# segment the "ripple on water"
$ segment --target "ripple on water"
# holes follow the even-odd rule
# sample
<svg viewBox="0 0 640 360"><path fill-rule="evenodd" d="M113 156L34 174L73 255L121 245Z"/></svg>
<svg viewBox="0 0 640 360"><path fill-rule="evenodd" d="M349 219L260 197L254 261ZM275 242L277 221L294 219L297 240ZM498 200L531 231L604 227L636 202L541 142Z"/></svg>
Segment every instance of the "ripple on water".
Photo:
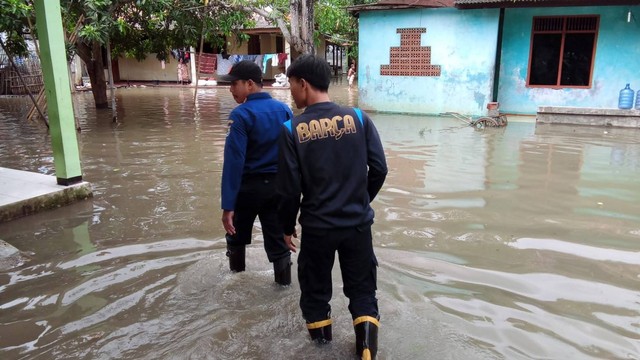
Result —
<svg viewBox="0 0 640 360"><path fill-rule="evenodd" d="M390 173L375 202L374 242L379 263L378 294L382 318L380 359L514 359L537 358L569 359L640 358L638 282L640 278L637 204L640 191L640 130L550 126L526 122L510 122L506 128L477 131L454 119L418 115L370 113L385 146ZM333 292L334 344L320 349L310 345L299 309L297 283L287 290L273 286L271 265L265 259L259 226L250 247L247 272L233 277L227 270L219 203L223 151L230 111L237 105L226 88L200 88L194 103L193 89L148 88L117 89L118 123L111 122L111 111L94 110L90 92L74 94L76 113L83 132L77 133L84 177L95 186L89 210L70 207L0 225L3 240L35 255L25 267L0 275L0 332L25 329L3 348L3 356L11 358L190 358L301 359L352 358L353 330L337 267ZM8 113L23 105L6 105L0 98L0 155L2 166L50 174L55 173L49 135L41 122L29 122ZM331 85L331 96L343 104L357 104L357 92ZM291 103L289 91L278 90L271 93ZM166 249L153 248L164 241ZM167 239L190 239L187 243Z"/></svg>
<svg viewBox="0 0 640 360"><path fill-rule="evenodd" d="M632 340L637 332L637 321L640 317L636 306L640 301L640 294L634 289L547 273L511 273L475 268L463 263L456 264L448 259L438 259L431 253L423 255L387 249L377 252L387 266L411 280L413 289L425 288L425 299L433 302L448 319L465 328L465 335L489 345L500 354L510 356L545 357L555 358L561 354L587 354L595 359L601 356L620 358L637 353L640 349L637 341ZM456 289L468 289L468 296L460 296ZM548 342L555 344L550 348L540 349L539 345ZM617 299L614 305L611 299Z"/></svg>

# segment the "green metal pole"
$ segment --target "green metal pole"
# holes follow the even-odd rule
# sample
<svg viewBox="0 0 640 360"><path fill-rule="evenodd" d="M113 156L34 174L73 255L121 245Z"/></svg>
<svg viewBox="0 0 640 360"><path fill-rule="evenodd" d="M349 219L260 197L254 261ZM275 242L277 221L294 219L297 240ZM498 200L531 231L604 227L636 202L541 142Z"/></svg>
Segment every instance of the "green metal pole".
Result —
<svg viewBox="0 0 640 360"><path fill-rule="evenodd" d="M37 28L41 51L41 61L49 114L50 130L56 176L58 185L71 185L82 181L82 177L78 144L77 140L66 57L66 53L59 0L36 0L34 3L36 12Z"/></svg>

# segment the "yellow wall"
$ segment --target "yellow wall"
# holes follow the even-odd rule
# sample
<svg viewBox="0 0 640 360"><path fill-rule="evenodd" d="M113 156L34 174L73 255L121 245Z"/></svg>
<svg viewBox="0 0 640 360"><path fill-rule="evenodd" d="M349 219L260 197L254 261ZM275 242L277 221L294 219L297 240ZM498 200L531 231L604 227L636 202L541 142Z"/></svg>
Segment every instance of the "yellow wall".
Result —
<svg viewBox="0 0 640 360"><path fill-rule="evenodd" d="M260 49L262 54L267 54L276 53L276 44L277 34L259 34ZM235 39L230 39L228 43L228 50L229 54L248 55L248 49L247 42L241 43L243 44L238 44ZM281 72L277 67L273 67L270 60L267 65L267 71L263 75L263 79L274 79L275 75Z"/></svg>
<svg viewBox="0 0 640 360"><path fill-rule="evenodd" d="M166 64L163 70L161 62L156 59L156 54L148 54L147 58L141 61L129 58L119 57L118 62L120 80L141 81L150 81L177 82L177 60L172 58ZM260 46L262 54L276 53L276 41L278 34L260 34ZM248 47L246 42L240 44L234 39L229 39L227 46L229 54L235 54L244 55L248 54ZM281 72L280 68L271 66L271 61L267 66L267 70L263 77L265 79L274 79L275 75ZM317 49L317 55L324 57L325 47L325 42L322 40ZM291 51L289 44L285 42L285 50L289 55L286 65L290 64Z"/></svg>
<svg viewBox="0 0 640 360"><path fill-rule="evenodd" d="M178 60L171 58L170 61L165 63L165 67L163 70L161 62L157 60L155 54L148 54L147 58L139 62L135 59L125 58L122 57L118 58L118 63L120 78L121 80L142 81L172 81L177 82L177 68Z"/></svg>

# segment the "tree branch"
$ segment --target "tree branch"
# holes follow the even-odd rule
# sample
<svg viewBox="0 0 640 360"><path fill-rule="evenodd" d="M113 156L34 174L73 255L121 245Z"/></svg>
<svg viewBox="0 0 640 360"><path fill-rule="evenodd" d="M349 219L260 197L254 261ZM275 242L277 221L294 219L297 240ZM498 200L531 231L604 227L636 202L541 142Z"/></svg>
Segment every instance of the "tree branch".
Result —
<svg viewBox="0 0 640 360"><path fill-rule="evenodd" d="M258 8L257 7L243 6L242 9L247 12L251 12L255 13L264 18L268 21L273 24L275 19L275 24L281 31L283 36L288 43L292 45L292 34L282 16L278 16L272 17L272 13L264 9Z"/></svg>

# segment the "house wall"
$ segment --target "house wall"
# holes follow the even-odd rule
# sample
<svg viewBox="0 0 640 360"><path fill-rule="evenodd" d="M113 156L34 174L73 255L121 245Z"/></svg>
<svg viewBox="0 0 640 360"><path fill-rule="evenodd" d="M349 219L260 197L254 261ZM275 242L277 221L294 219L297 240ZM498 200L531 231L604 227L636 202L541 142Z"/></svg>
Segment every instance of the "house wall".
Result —
<svg viewBox="0 0 640 360"><path fill-rule="evenodd" d="M156 54L147 54L147 58L141 61L134 59L122 57L118 57L118 67L120 76L120 80L127 81L177 81L177 60L171 58L170 61L165 63L165 69L162 68L162 63L156 59ZM276 42L278 34L260 34L259 38L261 51L264 54L276 53ZM248 52L247 42L239 43L234 39L230 39L228 43L228 53L233 54L246 55ZM263 75L263 79L274 79L274 76L282 72L281 67L273 67L271 62L268 62L267 70ZM317 54L324 57L325 42L323 39L318 47ZM292 50L289 44L285 41L284 51L290 55ZM195 75L195 66L191 60L191 72ZM292 62L289 56L286 62L286 68ZM195 78L193 74L191 78Z"/></svg>
<svg viewBox="0 0 640 360"><path fill-rule="evenodd" d="M177 68L178 60L171 58L169 62L165 62L165 66L163 70L162 63L158 61L155 54L148 54L145 60L139 61L135 59L122 57L118 57L118 67L120 76L120 80L141 81L177 81Z"/></svg>
<svg viewBox="0 0 640 360"><path fill-rule="evenodd" d="M163 70L161 62L156 59L156 54L148 54L146 59L140 62L135 59L120 57L118 60L118 67L121 80L140 81L177 81L177 60L172 58L166 64ZM276 49L276 34L260 34L260 46L263 53L275 53ZM230 39L228 43L229 54L247 54L248 50L247 42L239 43L234 39ZM276 74L280 73L280 69L272 67L270 62L267 69L263 77L266 79L273 79ZM191 61L190 71L193 75L190 77L194 78L195 70L195 63ZM285 50L289 45L285 43Z"/></svg>
<svg viewBox="0 0 640 360"><path fill-rule="evenodd" d="M276 53L276 42L278 34L273 33L269 34L260 34L259 37L260 45L260 49L262 54L269 54ZM246 42L240 44L234 39L229 42L230 43L228 50L230 54L248 55L248 47ZM266 73L263 74L263 79L274 79L274 76L282 72L278 67L273 67L271 61L268 62ZM287 44L285 40L285 49L287 48Z"/></svg>
<svg viewBox="0 0 640 360"><path fill-rule="evenodd" d="M619 92L628 82L634 90L640 89L640 28L640 6L616 6L602 7L579 7L516 9L505 9L504 31L498 92L501 112L525 114L535 114L539 106L560 106L617 108ZM552 15L600 15L600 23L593 72L592 85L591 89L569 89L529 88L526 85L530 47L532 22L533 16L549 16ZM635 14L628 24L627 20L628 10Z"/></svg>
<svg viewBox="0 0 640 360"><path fill-rule="evenodd" d="M276 53L277 45L276 47L277 36L280 34L270 34L266 35L261 35L260 37L261 47L262 53L267 54L272 53ZM267 67L266 71L263 76L264 79L274 79L275 75L276 75L282 72L279 67L273 67L271 61L267 61Z"/></svg>
<svg viewBox="0 0 640 360"><path fill-rule="evenodd" d="M245 42L238 42L236 38L235 37L232 37L228 38L227 46L227 50L229 54L248 54L248 44L245 40Z"/></svg>
<svg viewBox="0 0 640 360"><path fill-rule="evenodd" d="M486 105L492 98L498 28L499 9L487 9L462 11L452 8L382 11L369 11L360 13L358 81L360 107L371 110L391 112L435 114L450 111L474 115L486 114ZM397 32L397 28L426 28L426 32L421 35L421 46L431 46L431 64L441 66L441 76L381 76L381 65L390 64L390 48L400 46L400 36Z"/></svg>

